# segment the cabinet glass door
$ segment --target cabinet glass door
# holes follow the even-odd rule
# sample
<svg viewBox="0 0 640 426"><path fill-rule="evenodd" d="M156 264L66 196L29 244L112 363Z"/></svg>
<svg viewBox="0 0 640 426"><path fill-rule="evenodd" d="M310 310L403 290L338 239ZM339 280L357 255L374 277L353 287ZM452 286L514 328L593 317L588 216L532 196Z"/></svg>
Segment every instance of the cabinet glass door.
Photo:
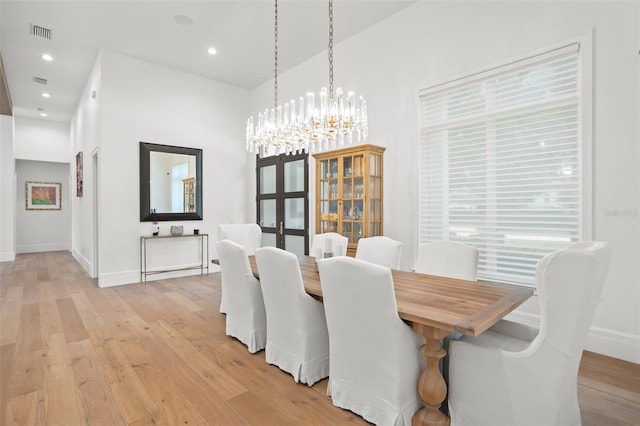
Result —
<svg viewBox="0 0 640 426"><path fill-rule="evenodd" d="M363 179L364 161L364 156L361 154L347 155L342 157L342 228L342 235L347 237L351 243L357 243L364 235L363 223L365 210L364 207L364 183Z"/></svg>
<svg viewBox="0 0 640 426"><path fill-rule="evenodd" d="M370 154L369 163L369 225L368 236L377 236L382 235L382 183L381 156L377 154Z"/></svg>
<svg viewBox="0 0 640 426"><path fill-rule="evenodd" d="M327 159L320 162L320 195L319 199L320 207L320 225L321 233L330 232L339 232L338 223L339 218L338 213L339 196L338 175L338 158Z"/></svg>

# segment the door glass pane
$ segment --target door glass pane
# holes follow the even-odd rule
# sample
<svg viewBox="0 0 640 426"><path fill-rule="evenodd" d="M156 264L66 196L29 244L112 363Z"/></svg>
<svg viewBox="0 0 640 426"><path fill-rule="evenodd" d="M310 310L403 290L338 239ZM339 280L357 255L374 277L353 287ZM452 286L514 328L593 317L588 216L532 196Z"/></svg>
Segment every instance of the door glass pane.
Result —
<svg viewBox="0 0 640 426"><path fill-rule="evenodd" d="M381 198L381 189L380 178L378 177L373 177L371 178L370 179L370 187L369 196L373 198Z"/></svg>
<svg viewBox="0 0 640 426"><path fill-rule="evenodd" d="M260 226L265 227L269 227L273 228L276 227L276 200L270 199L266 200L260 200Z"/></svg>
<svg viewBox="0 0 640 426"><path fill-rule="evenodd" d="M291 192L304 191L304 182L305 178L304 171L304 160L296 160L284 164L284 178L285 192Z"/></svg>
<svg viewBox="0 0 640 426"><path fill-rule="evenodd" d="M299 256L303 256L305 251L305 236L289 235L285 235L285 250L293 253Z"/></svg>
<svg viewBox="0 0 640 426"><path fill-rule="evenodd" d="M350 220L354 218L353 202L351 201L343 201L343 219L346 220Z"/></svg>
<svg viewBox="0 0 640 426"><path fill-rule="evenodd" d="M380 228L380 222L373 222L369 224L369 233L368 237L377 236L381 235Z"/></svg>
<svg viewBox="0 0 640 426"><path fill-rule="evenodd" d="M330 177L328 160L323 160L321 163L321 176L320 174L321 179L326 179Z"/></svg>
<svg viewBox="0 0 640 426"><path fill-rule="evenodd" d="M344 177L348 177L352 176L353 171L352 168L352 157L344 157L343 160L343 175Z"/></svg>
<svg viewBox="0 0 640 426"><path fill-rule="evenodd" d="M271 247L275 247L277 246L276 241L277 243L276 234L274 233L263 232L262 239L262 247L271 246Z"/></svg>
<svg viewBox="0 0 640 426"><path fill-rule="evenodd" d="M353 219L356 220L363 220L363 213L364 215L363 208L363 200L353 201Z"/></svg>
<svg viewBox="0 0 640 426"><path fill-rule="evenodd" d="M304 198L290 198L285 200L285 228L290 229L294 229L303 230L305 226L305 207Z"/></svg>
<svg viewBox="0 0 640 426"><path fill-rule="evenodd" d="M325 200L329 198L329 183L326 181L322 181L320 187L321 185L321 191L320 198Z"/></svg>
<svg viewBox="0 0 640 426"><path fill-rule="evenodd" d="M321 226L321 233L332 232L338 232L338 222L328 221L322 221L320 222Z"/></svg>
<svg viewBox="0 0 640 426"><path fill-rule="evenodd" d="M355 178L354 181L353 191L354 191L353 197L356 198L362 198L364 197L363 188L363 179L361 178Z"/></svg>
<svg viewBox="0 0 640 426"><path fill-rule="evenodd" d="M331 180L329 184L329 198L332 199L338 199L338 185L337 180Z"/></svg>
<svg viewBox="0 0 640 426"><path fill-rule="evenodd" d="M363 173L363 169L364 159L362 155L358 155L354 157L353 162L353 175L356 176L362 176Z"/></svg>
<svg viewBox="0 0 640 426"><path fill-rule="evenodd" d="M271 194L276 192L276 165L269 165L271 166L260 167L260 194Z"/></svg>
<svg viewBox="0 0 640 426"><path fill-rule="evenodd" d="M372 154L370 157L370 175L373 176L380 176L381 174L380 161L380 157L381 156Z"/></svg>
<svg viewBox="0 0 640 426"><path fill-rule="evenodd" d="M352 179L345 178L343 182L343 198L353 198L353 186Z"/></svg>
<svg viewBox="0 0 640 426"><path fill-rule="evenodd" d="M359 240L362 236L362 224L358 222L357 222L353 224L354 228L353 229L354 234L353 237L354 242L358 242Z"/></svg>
<svg viewBox="0 0 640 426"><path fill-rule="evenodd" d="M350 243L354 241L352 237L352 227L350 222L344 222L342 225L343 228L342 235L348 238Z"/></svg>
<svg viewBox="0 0 640 426"><path fill-rule="evenodd" d="M381 219L381 214L380 201L378 200L371 200L370 203L370 209L369 216L372 221L380 221Z"/></svg>
<svg viewBox="0 0 640 426"><path fill-rule="evenodd" d="M333 178L337 178L338 176L338 160L336 159L331 159L330 162L330 177Z"/></svg>
<svg viewBox="0 0 640 426"><path fill-rule="evenodd" d="M329 210L328 219L331 220L338 220L338 202L336 201L330 201L329 206Z"/></svg>

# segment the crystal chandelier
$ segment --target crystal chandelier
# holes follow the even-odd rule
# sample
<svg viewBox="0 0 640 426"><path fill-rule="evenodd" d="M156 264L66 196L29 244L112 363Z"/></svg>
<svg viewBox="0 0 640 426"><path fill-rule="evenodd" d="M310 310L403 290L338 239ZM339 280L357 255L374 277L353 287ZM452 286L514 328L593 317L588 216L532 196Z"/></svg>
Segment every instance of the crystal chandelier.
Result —
<svg viewBox="0 0 640 426"><path fill-rule="evenodd" d="M297 152L318 152L336 148L354 142L365 142L368 131L366 102L361 95L357 101L354 93L350 91L345 96L341 88L334 90L333 79L333 0L329 0L329 43L328 47L329 69L329 89L322 88L317 99L315 93L310 92L304 97L300 97L298 101L292 100L283 106L278 104L278 11L277 0L275 0L275 30L274 107L258 114L257 123L252 116L247 120L246 131L246 146L248 151L267 155L290 154Z"/></svg>

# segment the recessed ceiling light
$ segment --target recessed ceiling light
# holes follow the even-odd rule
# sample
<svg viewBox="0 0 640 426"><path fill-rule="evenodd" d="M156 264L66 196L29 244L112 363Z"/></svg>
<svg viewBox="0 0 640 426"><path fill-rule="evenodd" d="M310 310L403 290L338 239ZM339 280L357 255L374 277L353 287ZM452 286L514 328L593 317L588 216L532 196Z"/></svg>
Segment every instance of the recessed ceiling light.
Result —
<svg viewBox="0 0 640 426"><path fill-rule="evenodd" d="M188 26L193 24L193 19L188 16L184 15L175 15L173 18L174 22L175 22L180 25L184 26Z"/></svg>
<svg viewBox="0 0 640 426"><path fill-rule="evenodd" d="M53 58L50 54L46 53L41 55L41 58L46 61L52 61L53 59Z"/></svg>
<svg viewBox="0 0 640 426"><path fill-rule="evenodd" d="M41 96L45 98L49 98L52 96L48 93L46 92L43 92L42 94L41 92Z"/></svg>
<svg viewBox="0 0 640 426"><path fill-rule="evenodd" d="M217 51L215 47L209 47L207 50L208 54L212 55L216 55L217 53Z"/></svg>
<svg viewBox="0 0 640 426"><path fill-rule="evenodd" d="M43 112L42 113L41 111L40 116L45 117L49 116L48 115L47 113Z"/></svg>

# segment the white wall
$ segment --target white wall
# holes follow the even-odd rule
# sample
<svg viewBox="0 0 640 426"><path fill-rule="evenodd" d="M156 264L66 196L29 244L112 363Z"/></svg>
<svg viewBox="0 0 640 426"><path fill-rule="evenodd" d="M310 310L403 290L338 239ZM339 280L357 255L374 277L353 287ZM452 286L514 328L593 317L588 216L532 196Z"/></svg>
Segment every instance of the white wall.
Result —
<svg viewBox="0 0 640 426"><path fill-rule="evenodd" d="M69 124L67 123L16 116L15 119L15 150L14 154L16 159L58 162L65 163L69 162L70 152L70 141Z"/></svg>
<svg viewBox="0 0 640 426"><path fill-rule="evenodd" d="M56 251L69 249L71 207L70 203L69 184L70 168L68 163L59 163L23 160L16 160L16 167L17 180L16 215L17 241L17 253ZM25 198L26 194L25 185L26 181L56 183L61 183L61 210L26 210Z"/></svg>
<svg viewBox="0 0 640 426"><path fill-rule="evenodd" d="M12 206L15 212L15 241L17 253L62 250L69 250L71 211L69 200L69 161L70 143L69 124L65 123L14 116L13 154L16 174ZM25 211L25 181L58 182L62 183L62 209L58 211Z"/></svg>
<svg viewBox="0 0 640 426"><path fill-rule="evenodd" d="M15 204L16 190L15 163L13 153L14 116L0 115L0 262L15 261L16 249Z"/></svg>
<svg viewBox="0 0 640 426"><path fill-rule="evenodd" d="M639 24L639 2L588 1L550 2L446 2L426 1L417 3L334 47L336 87L352 90L367 97L370 128L369 143L385 146L384 233L403 242L402 270L412 268L417 242L417 200L418 164L417 91L430 85L480 70L594 30L593 132L593 201L593 239L609 241L613 250L613 261L589 338L588 349L640 363L640 241L639 218L640 170L638 166L639 68L638 56ZM296 98L310 90L317 91L328 84L326 52L281 75L279 79L280 100ZM253 91L251 111L256 113L272 103L272 80ZM537 301L533 299L519 311L519 319L531 322L537 321ZM336 31L340 30L338 16Z"/></svg>
<svg viewBox="0 0 640 426"><path fill-rule="evenodd" d="M98 56L84 88L74 115L70 124L71 151L69 160L75 164L75 155L79 152L83 152L83 197L72 197L71 201L73 212L71 246L73 255L84 268L92 277L97 278L98 254L95 248L97 244L94 229L95 214L94 209L94 203L98 201L94 186L99 183L94 180L94 156L98 156L99 161L100 129L101 129L100 116L101 76L101 60ZM76 194L76 186L75 179L72 179L72 192ZM75 168L72 173L75 177ZM97 215L101 213L98 208Z"/></svg>
<svg viewBox="0 0 640 426"><path fill-rule="evenodd" d="M248 167L248 157L244 147L244 122L248 107L248 91L168 68L111 52L102 51L99 60L99 70L94 69L91 80L99 80L100 89L97 95L99 133L94 138L98 144L99 160L99 193L100 215L98 227L99 253L99 286L107 286L137 282L140 278L139 261L140 235L151 235L152 224L139 222L139 141L203 149L203 221L160 222L161 234L168 234L170 225L183 225L187 234L197 227L201 233L214 234L217 224L249 220L246 213L253 211L254 200L243 196L247 179L254 171ZM186 265L194 263L196 239L153 241L161 248L150 261L153 268ZM74 148L79 149L81 135L88 127L74 119ZM86 114L90 106L81 102L75 117ZM87 230L82 228L77 241L87 241ZM85 178L85 194L92 187ZM213 255L213 234L210 246Z"/></svg>

